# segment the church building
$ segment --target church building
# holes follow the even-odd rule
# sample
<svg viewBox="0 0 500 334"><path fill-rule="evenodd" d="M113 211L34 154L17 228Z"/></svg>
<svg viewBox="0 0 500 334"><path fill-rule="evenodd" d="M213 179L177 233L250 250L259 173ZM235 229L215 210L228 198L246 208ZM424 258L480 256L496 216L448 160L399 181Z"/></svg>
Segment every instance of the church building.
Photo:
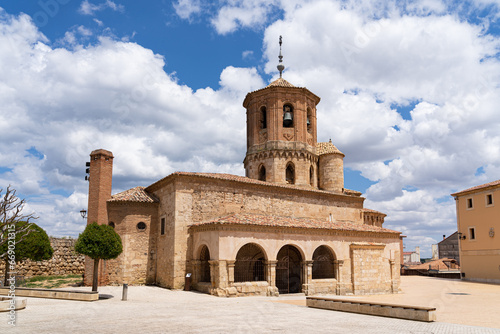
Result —
<svg viewBox="0 0 500 334"><path fill-rule="evenodd" d="M218 296L276 295L289 293L322 294L365 294L398 292L400 279L400 232L382 228L385 214L364 208L362 193L344 188L343 162L344 154L330 142L317 142L317 124L316 109L321 99L306 88L295 86L282 78L283 66L280 50L280 78L261 89L248 93L243 102L247 119L247 151L244 159L245 177L228 174L185 172L176 172L145 187L139 186L111 196L113 153L102 149L90 153L88 223L110 224L122 238L124 252L115 260L101 261L101 284L150 284L173 289L183 289L188 275L193 289ZM92 264L90 259L86 266L86 282L91 283Z"/></svg>

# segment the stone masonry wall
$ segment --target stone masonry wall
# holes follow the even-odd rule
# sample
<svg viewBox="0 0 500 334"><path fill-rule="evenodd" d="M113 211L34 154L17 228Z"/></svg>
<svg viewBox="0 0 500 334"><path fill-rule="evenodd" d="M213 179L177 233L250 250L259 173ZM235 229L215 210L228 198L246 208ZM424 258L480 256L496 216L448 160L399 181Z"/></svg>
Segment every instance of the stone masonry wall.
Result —
<svg viewBox="0 0 500 334"><path fill-rule="evenodd" d="M17 271L17 276L23 276L27 278L34 276L41 276L79 274L83 274L84 270L84 256L78 254L73 250L77 239L49 238L54 252L52 259L41 261L35 261L27 260L19 262L16 267ZM4 261L0 261L0 271L3 276L5 265Z"/></svg>

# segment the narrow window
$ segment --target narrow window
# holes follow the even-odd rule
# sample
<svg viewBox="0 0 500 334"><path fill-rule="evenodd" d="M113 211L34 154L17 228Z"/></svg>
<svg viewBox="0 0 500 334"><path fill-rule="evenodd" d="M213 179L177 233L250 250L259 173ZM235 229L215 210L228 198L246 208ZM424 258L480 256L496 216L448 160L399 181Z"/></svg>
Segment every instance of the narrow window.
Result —
<svg viewBox="0 0 500 334"><path fill-rule="evenodd" d="M286 182L289 184L294 184L295 182L295 174L294 167L292 163L290 163L287 165L286 172Z"/></svg>
<svg viewBox="0 0 500 334"><path fill-rule="evenodd" d="M312 112L311 114L311 110L309 107L307 110L307 132L310 133L312 132L311 118L312 116L311 117Z"/></svg>
<svg viewBox="0 0 500 334"><path fill-rule="evenodd" d="M475 240L475 228L473 227L471 228L469 228L469 236L470 240Z"/></svg>
<svg viewBox="0 0 500 334"><path fill-rule="evenodd" d="M166 220L165 218L161 218L161 235L164 235L165 233L165 228Z"/></svg>
<svg viewBox="0 0 500 334"><path fill-rule="evenodd" d="M493 198L492 194L487 194L486 197L486 205L493 205Z"/></svg>
<svg viewBox="0 0 500 334"><path fill-rule="evenodd" d="M472 209L473 207L473 200L472 198L468 198L467 201L467 209Z"/></svg>
<svg viewBox="0 0 500 334"><path fill-rule="evenodd" d="M266 129L267 127L267 112L266 107L262 107L260 111L260 128L262 129Z"/></svg>
<svg viewBox="0 0 500 334"><path fill-rule="evenodd" d="M259 174L258 179L261 181L266 181L266 170L264 166L262 164L259 169Z"/></svg>
<svg viewBox="0 0 500 334"><path fill-rule="evenodd" d="M310 185L313 186L314 186L314 169L311 165L310 170Z"/></svg>

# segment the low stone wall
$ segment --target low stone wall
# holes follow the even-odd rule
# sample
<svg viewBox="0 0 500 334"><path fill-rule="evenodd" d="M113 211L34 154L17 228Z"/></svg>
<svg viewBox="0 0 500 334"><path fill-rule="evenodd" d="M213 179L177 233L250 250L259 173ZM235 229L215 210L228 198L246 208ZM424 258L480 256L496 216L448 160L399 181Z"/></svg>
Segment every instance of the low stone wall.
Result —
<svg viewBox="0 0 500 334"><path fill-rule="evenodd" d="M349 299L326 298L320 297L306 297L306 304L308 307L356 313L405 319L430 322L432 321L436 321L436 308L432 307L422 307L414 306L372 302Z"/></svg>
<svg viewBox="0 0 500 334"><path fill-rule="evenodd" d="M73 250L77 239L53 238L49 238L54 252L52 259L41 261L35 261L27 260L19 262L16 267L17 275L26 278L43 275L44 276L59 275L80 274L84 274L84 256L78 254ZM3 276L5 265L4 261L0 261L0 276Z"/></svg>

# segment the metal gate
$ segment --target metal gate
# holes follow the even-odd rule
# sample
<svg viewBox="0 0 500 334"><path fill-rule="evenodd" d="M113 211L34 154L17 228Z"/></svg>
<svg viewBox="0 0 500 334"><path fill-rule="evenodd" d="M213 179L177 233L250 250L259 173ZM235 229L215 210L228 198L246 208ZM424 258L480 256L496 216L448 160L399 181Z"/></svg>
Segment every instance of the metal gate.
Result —
<svg viewBox="0 0 500 334"><path fill-rule="evenodd" d="M287 245L282 247L278 254L278 261L276 267L276 285L278 288L280 294L295 293L300 293L302 290L301 264L302 260L299 252L294 246Z"/></svg>

